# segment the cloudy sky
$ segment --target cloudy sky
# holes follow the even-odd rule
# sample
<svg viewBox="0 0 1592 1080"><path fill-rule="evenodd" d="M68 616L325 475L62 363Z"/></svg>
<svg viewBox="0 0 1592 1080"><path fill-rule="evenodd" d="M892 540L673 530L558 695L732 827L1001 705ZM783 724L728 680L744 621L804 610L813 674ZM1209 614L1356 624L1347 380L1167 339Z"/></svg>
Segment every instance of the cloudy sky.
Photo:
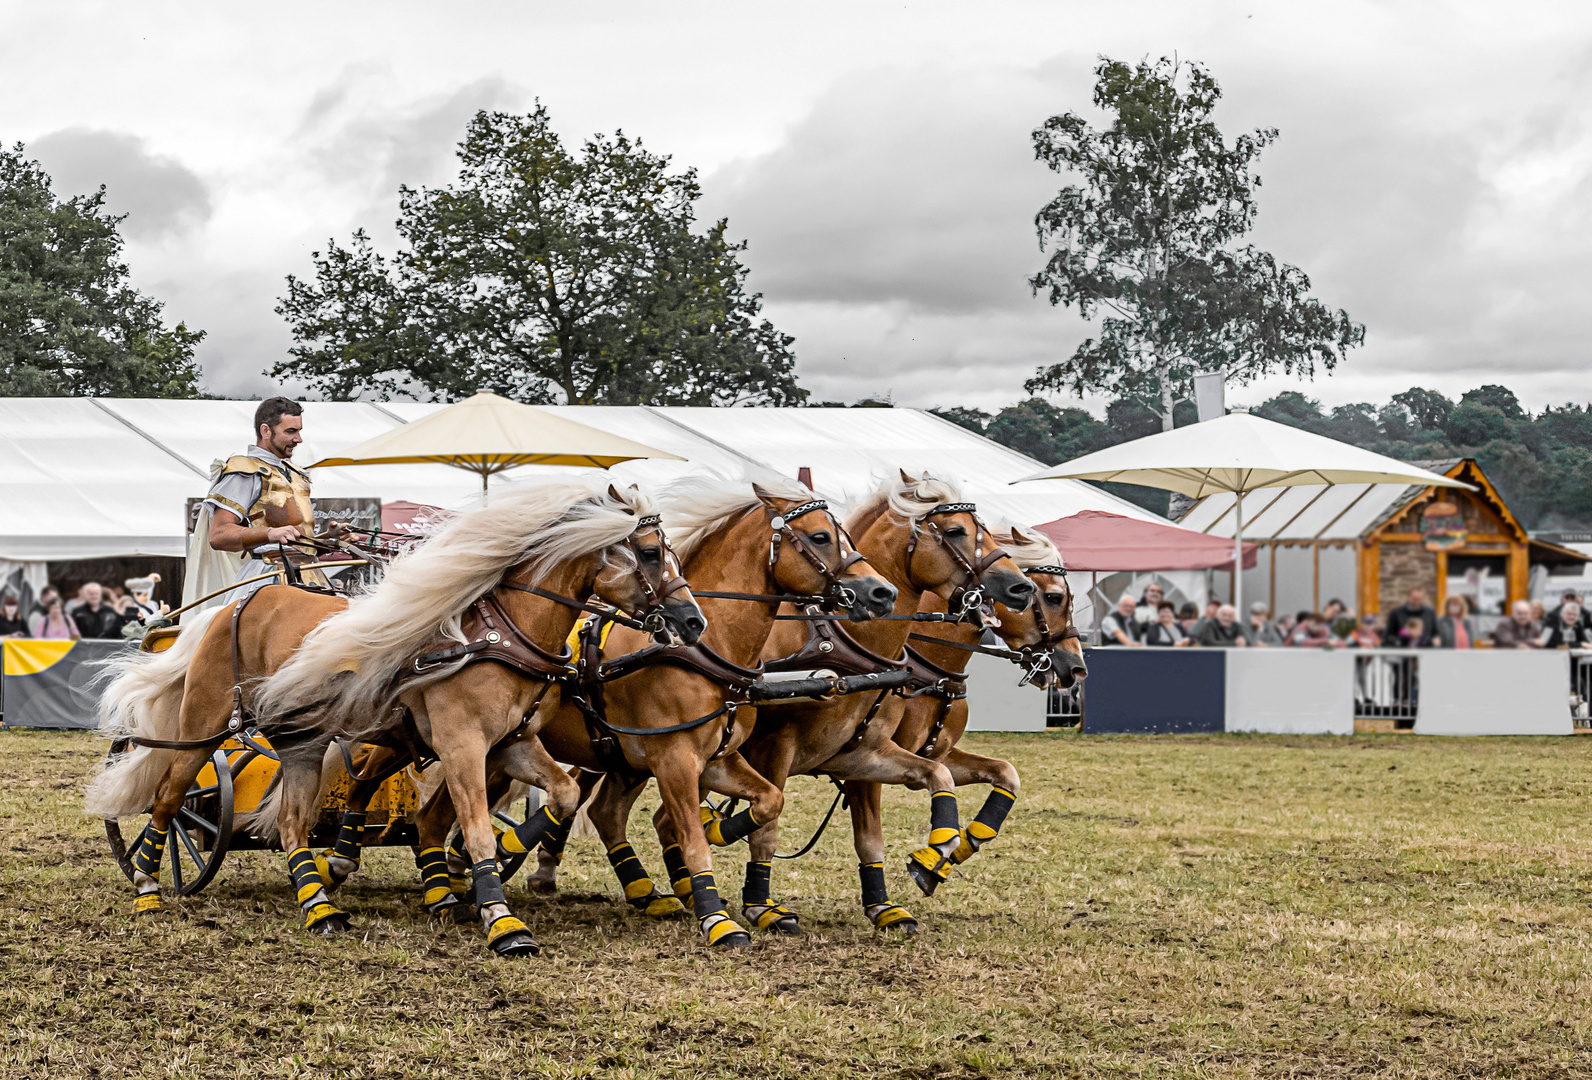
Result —
<svg viewBox="0 0 1592 1080"><path fill-rule="evenodd" d="M1062 180L1032 160L1028 133L1050 114L1088 108L1096 58L1175 54L1207 63L1226 91L1218 117L1227 133L1277 126L1282 138L1263 158L1258 242L1311 275L1317 296L1367 324L1367 342L1337 374L1308 388L1328 404L1385 397L1417 383L1455 395L1484 381L1509 384L1529 407L1588 398L1587 295L1592 282L1592 8L1580 4L1232 3L1190 0L1168 3L636 3L139 5L0 2L0 140L25 143L69 194L107 184L110 206L130 214L124 227L136 284L166 302L166 315L210 332L199 353L211 392L253 397L272 387L261 372L284 354L289 334L272 310L286 274L307 272L310 252L362 225L390 245L398 184L445 183L465 121L478 108L524 109L540 97L568 141L620 128L702 173L705 215L728 215L774 323L797 337L800 381L822 399L890 395L898 404L999 406L1018 399L1036 367L1067 355L1088 330L1076 317L1032 297L1025 281L1040 263L1031 218ZM1287 385L1279 380L1229 392L1230 400L1254 402Z"/></svg>

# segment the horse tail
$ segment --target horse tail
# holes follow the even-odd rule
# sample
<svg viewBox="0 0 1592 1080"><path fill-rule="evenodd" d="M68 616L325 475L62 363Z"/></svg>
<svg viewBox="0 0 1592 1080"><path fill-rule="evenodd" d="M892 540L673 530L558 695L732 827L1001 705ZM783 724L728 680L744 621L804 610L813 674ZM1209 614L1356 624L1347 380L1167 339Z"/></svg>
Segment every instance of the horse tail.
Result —
<svg viewBox="0 0 1592 1080"><path fill-rule="evenodd" d="M171 740L181 733L181 710L187 672L209 625L220 609L212 609L198 613L185 623L169 649L156 653L135 652L105 661L101 679L109 680L100 697L98 731L111 739L133 736ZM144 747L136 747L110 761L91 779L86 792L85 811L95 817L114 819L143 813L148 810L176 751Z"/></svg>

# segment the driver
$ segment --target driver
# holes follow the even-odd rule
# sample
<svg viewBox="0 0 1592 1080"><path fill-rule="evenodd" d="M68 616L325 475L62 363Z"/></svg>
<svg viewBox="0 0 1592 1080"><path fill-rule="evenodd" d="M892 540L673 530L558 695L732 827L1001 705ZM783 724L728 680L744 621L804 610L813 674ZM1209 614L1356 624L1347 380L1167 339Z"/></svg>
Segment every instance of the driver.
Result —
<svg viewBox="0 0 1592 1080"><path fill-rule="evenodd" d="M254 415L256 442L227 460L204 502L212 512L207 542L214 550L246 554L237 582L267 574L280 565L284 549L297 561L313 548L298 542L315 534L308 474L289 463L294 451L302 440L302 406L287 397L275 396L261 402ZM237 601L271 582L268 578L241 586L227 594L222 603ZM318 569L303 572L304 583L325 586L328 581Z"/></svg>

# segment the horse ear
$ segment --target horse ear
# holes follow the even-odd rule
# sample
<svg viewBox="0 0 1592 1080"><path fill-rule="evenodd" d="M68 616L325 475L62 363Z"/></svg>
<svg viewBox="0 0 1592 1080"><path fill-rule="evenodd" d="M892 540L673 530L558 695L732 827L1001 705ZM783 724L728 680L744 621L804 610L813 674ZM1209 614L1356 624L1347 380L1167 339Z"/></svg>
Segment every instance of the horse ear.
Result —
<svg viewBox="0 0 1592 1080"><path fill-rule="evenodd" d="M612 482L608 487L608 495L617 502L623 503L627 501L615 485Z"/></svg>
<svg viewBox="0 0 1592 1080"><path fill-rule="evenodd" d="M775 501L778 497L758 483L754 482L752 485L754 493L766 506L777 511L778 510Z"/></svg>
<svg viewBox="0 0 1592 1080"><path fill-rule="evenodd" d="M908 474L905 469L898 469L901 480L903 483L912 484L917 482L917 479Z"/></svg>
<svg viewBox="0 0 1592 1080"><path fill-rule="evenodd" d="M1026 530L1021 525L1013 525L1010 531L1014 543L1021 545L1027 545L1036 543L1038 539L1036 535Z"/></svg>

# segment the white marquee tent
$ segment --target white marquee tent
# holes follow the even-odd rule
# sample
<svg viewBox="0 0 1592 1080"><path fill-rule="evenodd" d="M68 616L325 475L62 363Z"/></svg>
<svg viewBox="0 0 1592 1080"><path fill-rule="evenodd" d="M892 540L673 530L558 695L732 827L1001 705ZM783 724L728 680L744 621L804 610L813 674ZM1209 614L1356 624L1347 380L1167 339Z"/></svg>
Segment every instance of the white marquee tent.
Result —
<svg viewBox="0 0 1592 1080"><path fill-rule="evenodd" d="M242 451L248 442L254 402L208 400L0 398L0 562L27 563L129 555L184 556L186 498L204 495L213 461ZM616 478L655 484L704 468L735 476L755 464L789 475L810 467L815 488L837 500L858 495L898 468L930 472L959 481L987 518L1035 524L1091 508L1157 521L1160 517L1078 481L1054 480L1011 486L1009 482L1037 471L1041 463L920 410L907 410L597 407L549 407L551 411L679 455L686 460L625 462L610 471ZM313 478L317 497L403 499L448 507L470 506L480 497L477 478L441 464L317 469ZM305 440L294 460L310 463L442 407L422 403L305 402ZM531 466L504 474L511 484L571 471Z"/></svg>

